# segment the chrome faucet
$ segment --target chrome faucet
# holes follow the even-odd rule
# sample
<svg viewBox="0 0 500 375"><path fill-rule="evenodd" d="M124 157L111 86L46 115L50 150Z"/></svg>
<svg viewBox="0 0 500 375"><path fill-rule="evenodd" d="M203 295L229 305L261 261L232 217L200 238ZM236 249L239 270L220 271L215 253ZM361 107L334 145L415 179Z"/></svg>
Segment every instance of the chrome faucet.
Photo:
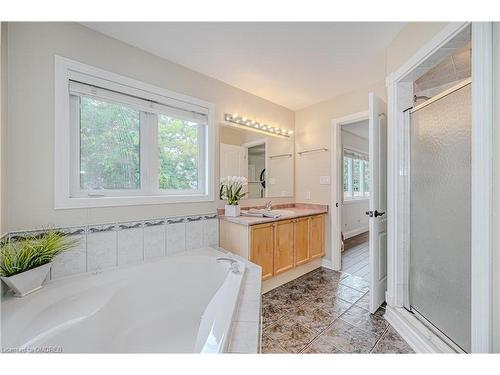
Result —
<svg viewBox="0 0 500 375"><path fill-rule="evenodd" d="M270 211L272 208L272 201L268 201L265 205L265 209L268 211Z"/></svg>
<svg viewBox="0 0 500 375"><path fill-rule="evenodd" d="M230 264L230 268L233 273L239 273L239 270L238 261L234 259L226 257L219 257L221 258L216 258L216 261L219 263L225 261L229 262Z"/></svg>

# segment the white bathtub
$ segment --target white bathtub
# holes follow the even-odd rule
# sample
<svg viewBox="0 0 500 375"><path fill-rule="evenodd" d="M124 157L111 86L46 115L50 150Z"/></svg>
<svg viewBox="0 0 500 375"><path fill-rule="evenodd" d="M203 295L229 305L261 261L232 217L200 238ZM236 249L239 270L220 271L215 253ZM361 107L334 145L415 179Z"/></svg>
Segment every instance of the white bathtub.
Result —
<svg viewBox="0 0 500 375"><path fill-rule="evenodd" d="M5 351L34 351L48 348L65 353L215 353L227 351L228 335L246 264L238 262L239 273L231 272L228 262L216 262L216 258L227 255L209 247L141 264L95 274L88 274L54 281L49 283L41 290L23 298L6 297L2 304L2 345Z"/></svg>

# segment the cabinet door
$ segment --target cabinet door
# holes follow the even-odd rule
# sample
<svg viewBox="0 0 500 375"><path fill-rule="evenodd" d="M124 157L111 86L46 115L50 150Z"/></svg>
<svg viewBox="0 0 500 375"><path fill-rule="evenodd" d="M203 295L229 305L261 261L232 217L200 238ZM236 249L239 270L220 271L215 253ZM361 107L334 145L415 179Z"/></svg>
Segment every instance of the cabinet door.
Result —
<svg viewBox="0 0 500 375"><path fill-rule="evenodd" d="M310 257L311 259L323 256L325 254L324 231L324 215L318 215L310 217Z"/></svg>
<svg viewBox="0 0 500 375"><path fill-rule="evenodd" d="M251 243L250 254L250 261L257 264L262 267L262 279L265 280L273 276L273 268L274 232L274 228L273 224L264 224L260 225L251 226L250 239Z"/></svg>
<svg viewBox="0 0 500 375"><path fill-rule="evenodd" d="M309 229L310 221L308 217L294 220L294 234L295 256L295 265L299 266L305 263L310 260L310 250Z"/></svg>
<svg viewBox="0 0 500 375"><path fill-rule="evenodd" d="M285 221L279 221L275 223L275 238L274 261L274 274L276 275L286 271L294 267L294 224L292 220L287 220Z"/></svg>

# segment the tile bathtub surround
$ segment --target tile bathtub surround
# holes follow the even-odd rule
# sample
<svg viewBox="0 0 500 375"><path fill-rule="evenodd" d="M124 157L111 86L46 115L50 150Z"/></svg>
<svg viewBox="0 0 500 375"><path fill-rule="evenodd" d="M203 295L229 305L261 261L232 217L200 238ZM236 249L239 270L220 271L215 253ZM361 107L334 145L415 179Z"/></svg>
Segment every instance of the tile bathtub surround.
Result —
<svg viewBox="0 0 500 375"><path fill-rule="evenodd" d="M261 289L261 268L245 259L236 255L231 255L235 258L247 264L243 278L237 305L235 313L233 317L229 338L228 352L240 354L254 354L260 352ZM227 252L225 249L217 248L223 252Z"/></svg>
<svg viewBox="0 0 500 375"><path fill-rule="evenodd" d="M140 221L62 228L57 229L79 240L78 245L55 258L51 271L50 278L55 279L87 272L94 272L118 266L137 263L154 258L168 255L187 250L208 246L218 246L218 222L216 214L204 214L191 216L156 219ZM13 240L43 233L40 229L33 231L13 232L4 236L3 241Z"/></svg>
<svg viewBox="0 0 500 375"><path fill-rule="evenodd" d="M262 302L263 335L262 340L262 353L413 353L409 346L383 318L384 309L380 308L375 314L370 314L368 310L369 295L364 280L351 275L323 268L319 268L263 295Z"/></svg>

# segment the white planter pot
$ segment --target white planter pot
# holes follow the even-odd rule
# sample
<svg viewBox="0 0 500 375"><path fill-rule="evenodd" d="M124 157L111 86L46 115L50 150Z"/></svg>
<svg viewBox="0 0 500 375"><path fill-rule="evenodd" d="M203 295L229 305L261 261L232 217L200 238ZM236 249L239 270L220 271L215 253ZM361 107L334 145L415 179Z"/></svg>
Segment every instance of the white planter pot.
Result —
<svg viewBox="0 0 500 375"><path fill-rule="evenodd" d="M16 297L22 297L39 289L42 288L42 284L46 278L50 270L52 263L48 263L46 264L24 272L8 277L0 277L14 292Z"/></svg>
<svg viewBox="0 0 500 375"><path fill-rule="evenodd" d="M240 216L240 206L238 205L225 205L225 216L230 217L236 217Z"/></svg>

